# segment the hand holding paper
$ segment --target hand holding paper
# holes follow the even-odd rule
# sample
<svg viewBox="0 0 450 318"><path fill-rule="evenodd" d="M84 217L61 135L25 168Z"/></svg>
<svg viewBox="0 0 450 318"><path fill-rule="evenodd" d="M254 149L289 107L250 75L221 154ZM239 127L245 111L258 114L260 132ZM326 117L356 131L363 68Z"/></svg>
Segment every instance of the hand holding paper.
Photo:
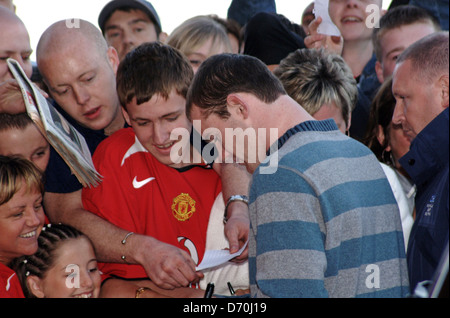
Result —
<svg viewBox="0 0 450 318"><path fill-rule="evenodd" d="M341 34L339 30L336 26L332 21L329 14L329 0L315 0L314 11L314 13L316 18L320 17L322 18L322 22L319 26L317 32L321 34L332 36L340 36Z"/></svg>
<svg viewBox="0 0 450 318"><path fill-rule="evenodd" d="M202 261L197 267L196 270L199 271L207 269L221 265L242 254L246 247L248 243L248 240L243 247L237 252L233 254L230 254L229 250L206 250Z"/></svg>

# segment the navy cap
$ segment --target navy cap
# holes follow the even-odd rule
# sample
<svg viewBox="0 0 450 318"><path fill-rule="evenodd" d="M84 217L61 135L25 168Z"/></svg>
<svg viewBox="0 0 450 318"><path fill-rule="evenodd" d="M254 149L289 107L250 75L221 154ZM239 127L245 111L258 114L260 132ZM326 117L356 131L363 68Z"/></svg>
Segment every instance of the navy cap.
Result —
<svg viewBox="0 0 450 318"><path fill-rule="evenodd" d="M161 33L162 29L160 19L156 11L150 2L143 0L113 0L106 4L100 13L98 20L99 27L104 34L105 29L104 29L106 21L110 18L114 11L120 8L128 8L137 9L142 11L146 13L154 24L156 28L157 34Z"/></svg>

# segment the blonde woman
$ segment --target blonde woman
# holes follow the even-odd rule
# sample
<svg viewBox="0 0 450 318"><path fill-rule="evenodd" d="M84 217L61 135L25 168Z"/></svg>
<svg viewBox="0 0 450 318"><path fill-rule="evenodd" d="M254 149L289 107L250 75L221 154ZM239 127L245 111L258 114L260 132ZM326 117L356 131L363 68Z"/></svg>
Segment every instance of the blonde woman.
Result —
<svg viewBox="0 0 450 318"><path fill-rule="evenodd" d="M167 39L167 44L181 51L188 59L195 72L196 73L201 64L209 57L217 54L226 53L232 53L232 47L225 27L210 17L206 16L197 16L186 21L176 28Z"/></svg>
<svg viewBox="0 0 450 318"><path fill-rule="evenodd" d="M334 54L323 49L301 49L292 53L282 61L274 73L281 81L287 93L311 115L318 120L324 120L329 118L333 118L341 132L349 134L351 123L351 116L356 104L358 91L356 82L350 69L341 56Z"/></svg>

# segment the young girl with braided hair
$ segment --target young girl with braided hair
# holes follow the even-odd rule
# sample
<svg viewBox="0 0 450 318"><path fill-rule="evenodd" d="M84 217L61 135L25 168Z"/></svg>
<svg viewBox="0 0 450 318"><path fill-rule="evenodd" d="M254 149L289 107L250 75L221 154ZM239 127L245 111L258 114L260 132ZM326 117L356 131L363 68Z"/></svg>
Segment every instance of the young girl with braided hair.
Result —
<svg viewBox="0 0 450 318"><path fill-rule="evenodd" d="M38 249L36 253L30 256L24 256L15 260L13 266L20 280L25 296L31 298L97 298L100 291L101 280L94 249L92 244L88 237L74 228L70 226L62 224L48 224L43 228L38 240Z"/></svg>

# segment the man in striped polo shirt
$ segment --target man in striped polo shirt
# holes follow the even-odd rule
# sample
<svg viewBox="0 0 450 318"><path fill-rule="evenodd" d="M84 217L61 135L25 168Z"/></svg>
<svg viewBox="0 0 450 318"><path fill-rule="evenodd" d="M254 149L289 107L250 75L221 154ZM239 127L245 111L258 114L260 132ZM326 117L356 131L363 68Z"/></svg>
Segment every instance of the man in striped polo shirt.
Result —
<svg viewBox="0 0 450 318"><path fill-rule="evenodd" d="M222 55L211 58L202 65L189 91L187 101L188 113L193 120L201 120L202 133L213 134L216 141L224 140L223 148L239 162L243 162L253 177L250 194L249 262L251 290L252 297L406 297L409 291L404 244L398 208L388 182L376 158L365 146L341 133L333 120L316 121L298 104L287 95L281 84L259 60L248 56ZM243 150L229 140L244 140ZM275 127L278 141L268 140ZM256 156L251 152L266 153L267 156ZM229 131L233 131L233 138L228 138Z"/></svg>

